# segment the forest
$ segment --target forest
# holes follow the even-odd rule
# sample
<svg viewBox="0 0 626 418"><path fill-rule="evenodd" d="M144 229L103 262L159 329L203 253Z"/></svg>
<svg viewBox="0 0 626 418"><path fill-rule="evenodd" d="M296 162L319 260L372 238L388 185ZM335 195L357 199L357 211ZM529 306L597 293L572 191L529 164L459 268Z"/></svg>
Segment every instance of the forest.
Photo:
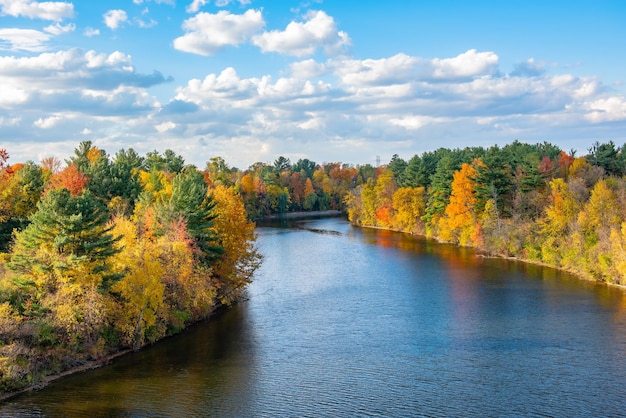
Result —
<svg viewBox="0 0 626 418"><path fill-rule="evenodd" d="M440 148L404 160L395 154L387 164L375 167L369 164L353 166L340 163L316 163L305 159L293 163L281 156L272 164L257 163L243 171L231 169L220 159L213 159L207 168L213 177L237 190L251 219L258 219L271 214L299 211L337 209L345 212L354 225L389 229L426 236L444 242L477 248L483 255L511 257L567 270L587 279L622 285L626 284L626 145L619 147L612 141L592 144L584 155L577 156L575 151L567 152L548 142L529 144L516 141L504 146L472 147L461 149Z"/></svg>
<svg viewBox="0 0 626 418"><path fill-rule="evenodd" d="M261 260L254 244L256 220L287 212L338 210L346 213L349 221L358 226L382 228L430 237L440 241L474 247L483 255L512 257L565 269L586 278L619 285L626 284L626 147L596 141L582 157L548 143L528 144L516 141L501 147L438 148L404 160L397 155L382 166L322 163L301 159L294 163L282 156L271 163L258 162L243 170L229 166L221 157L210 158L202 170L186 162L172 150L148 152L144 157L124 148L111 156L88 141L81 143L66 162L50 156L39 162L11 163L7 149L0 152L0 391L12 391L44 381L46 377L128 349L138 348L179 331L238 299Z"/></svg>
<svg viewBox="0 0 626 418"><path fill-rule="evenodd" d="M181 330L191 323L207 317L217 308L235 302L261 261L254 245L254 223L248 220L242 200L232 187L213 182L210 174L185 163L183 158L168 150L162 155L156 151L140 157L133 149L121 150L112 158L89 142L82 142L65 165L56 157L45 158L39 165L33 162L10 164L8 150L0 150L0 244L2 248L0 270L0 393L40 385L47 377L84 366L123 351L138 348Z"/></svg>
<svg viewBox="0 0 626 418"><path fill-rule="evenodd" d="M530 145L516 141L503 147L454 149L440 149L404 160L396 156L372 178L349 193L345 200L350 221L359 225L385 228L428 236L438 240L477 248L489 255L507 256L561 268L589 279L622 285L626 284L626 147L617 148L613 142L593 144L586 155L577 157L575 152L566 152L548 143Z"/></svg>

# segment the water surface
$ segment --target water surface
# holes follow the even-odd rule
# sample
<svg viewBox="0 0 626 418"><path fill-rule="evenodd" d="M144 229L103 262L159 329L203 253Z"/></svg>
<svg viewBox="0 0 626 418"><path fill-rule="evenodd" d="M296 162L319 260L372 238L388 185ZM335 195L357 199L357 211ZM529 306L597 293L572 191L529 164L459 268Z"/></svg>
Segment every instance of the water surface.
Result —
<svg viewBox="0 0 626 418"><path fill-rule="evenodd" d="M305 221L259 228L259 248L266 258L247 294L248 299L213 320L196 325L182 334L117 360L112 365L58 381L41 391L17 397L0 405L0 416L334 416L626 416L626 297L622 290L585 282L555 270L503 260L476 257L473 251L387 231L354 228L339 218Z"/></svg>

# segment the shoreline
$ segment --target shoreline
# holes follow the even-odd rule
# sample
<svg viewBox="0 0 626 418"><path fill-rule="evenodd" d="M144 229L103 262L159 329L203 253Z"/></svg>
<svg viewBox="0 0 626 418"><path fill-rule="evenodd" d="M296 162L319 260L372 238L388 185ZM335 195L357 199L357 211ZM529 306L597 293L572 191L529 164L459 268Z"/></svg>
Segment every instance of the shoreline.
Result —
<svg viewBox="0 0 626 418"><path fill-rule="evenodd" d="M45 376L42 380L14 392L0 393L0 403L20 395L41 390L50 384L56 381L69 376L94 370L108 365L115 360L135 352L145 349L166 339L174 337L203 322L212 320L215 316L220 314L224 310L229 308L224 305L217 306L205 317L189 324L184 328L175 334L164 336L163 338L136 348L123 348L97 359L89 360L78 366L70 368L62 372Z"/></svg>
<svg viewBox="0 0 626 418"><path fill-rule="evenodd" d="M486 250L479 247L469 246L463 246L451 242L441 241L436 238L427 236L423 234L417 234L394 229L377 226L361 225L350 222L351 225L359 227L389 231L421 237L426 239L430 239L442 244L450 244L459 247L472 248L475 252L475 256L479 258L497 258L510 261L514 261L544 267L550 268L576 276L579 280L590 283L605 285L618 288L626 292L626 284L621 284L598 280L587 274L574 270L563 267L550 264L541 261L495 253Z"/></svg>
<svg viewBox="0 0 626 418"><path fill-rule="evenodd" d="M93 370L107 365L114 360L124 356L137 350L129 349L122 349L124 350L112 353L99 359L91 360L87 361L83 364L69 369L57 374L49 375L34 384L14 392L4 393L0 394L0 403L25 393L37 391L43 389L50 384L65 377ZM147 346L143 346L139 348L140 350Z"/></svg>
<svg viewBox="0 0 626 418"><path fill-rule="evenodd" d="M344 212L337 210L326 210L324 211L309 211L287 212L280 214L276 214L267 216L260 219L258 221L277 220L290 220L311 218L324 217L333 217L340 216L344 214Z"/></svg>

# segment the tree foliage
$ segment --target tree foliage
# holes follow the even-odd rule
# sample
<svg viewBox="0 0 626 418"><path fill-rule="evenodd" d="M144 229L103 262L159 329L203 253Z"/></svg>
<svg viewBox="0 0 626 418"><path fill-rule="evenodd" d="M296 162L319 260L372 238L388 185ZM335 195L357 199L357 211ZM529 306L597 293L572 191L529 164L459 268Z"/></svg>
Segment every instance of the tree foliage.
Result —
<svg viewBox="0 0 626 418"><path fill-rule="evenodd" d="M87 140L78 146L64 168L57 165L53 156L40 166L32 162L8 165L8 153L0 152L0 236L7 253L0 256L9 262L0 266L0 354L8 360L0 362L0 388L14 389L87 360L127 347L136 348L182 329L190 323L206 317L219 305L235 303L259 264L259 256L254 247L254 225L248 219L238 189L239 171L225 171L226 162L213 158L207 165L207 172L184 164L184 159L169 150L162 155L155 151L142 158L132 149L119 151L113 158ZM264 194L267 188L251 179L248 192Z"/></svg>

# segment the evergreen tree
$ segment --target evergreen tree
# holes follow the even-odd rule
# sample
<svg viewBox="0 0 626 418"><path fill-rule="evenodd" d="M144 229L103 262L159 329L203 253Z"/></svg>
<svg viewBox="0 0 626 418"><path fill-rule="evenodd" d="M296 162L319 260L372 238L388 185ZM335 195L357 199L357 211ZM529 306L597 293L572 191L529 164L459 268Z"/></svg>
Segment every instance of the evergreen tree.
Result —
<svg viewBox="0 0 626 418"><path fill-rule="evenodd" d="M120 277L110 273L107 259L118 251L113 247L117 239L110 234L110 229L107 225L109 218L107 210L88 189L78 196L72 196L69 190L63 188L49 191L37 205L37 211L29 218L30 223L26 229L16 235L16 242L9 265L12 270L35 277L40 277L43 272L45 276L55 272L64 274L79 265L88 265L91 272L100 275L102 279L101 288L108 288L110 282Z"/></svg>
<svg viewBox="0 0 626 418"><path fill-rule="evenodd" d="M613 141L601 144L597 140L588 151L590 153L586 156L586 160L592 165L602 167L605 171L607 175L613 175L617 176L621 175L625 172L624 159L618 156L619 152Z"/></svg>
<svg viewBox="0 0 626 418"><path fill-rule="evenodd" d="M313 173L316 169L317 163L314 162L307 159L299 159L292 168L292 171L297 172L304 171L307 178L312 179Z"/></svg>
<svg viewBox="0 0 626 418"><path fill-rule="evenodd" d="M178 174L174 178L172 184L172 195L168 207L173 217L181 217L185 220L189 234L201 251L201 260L208 263L223 253L223 249L218 245L218 237L214 228L214 221L217 215L214 210L216 204L208 193L208 188L201 173L192 166L187 166Z"/></svg>
<svg viewBox="0 0 626 418"><path fill-rule="evenodd" d="M405 174L408 164L403 159L398 156L398 154L394 154L388 166L392 173L397 184L404 188L405 185Z"/></svg>
<svg viewBox="0 0 626 418"><path fill-rule="evenodd" d="M477 165L477 173L474 179L477 198L477 209L480 213L484 208L487 201L493 200L496 212L501 216L509 213L511 204L512 192L512 179L511 168L500 149L496 146L490 149L485 155L482 160L482 164Z"/></svg>

